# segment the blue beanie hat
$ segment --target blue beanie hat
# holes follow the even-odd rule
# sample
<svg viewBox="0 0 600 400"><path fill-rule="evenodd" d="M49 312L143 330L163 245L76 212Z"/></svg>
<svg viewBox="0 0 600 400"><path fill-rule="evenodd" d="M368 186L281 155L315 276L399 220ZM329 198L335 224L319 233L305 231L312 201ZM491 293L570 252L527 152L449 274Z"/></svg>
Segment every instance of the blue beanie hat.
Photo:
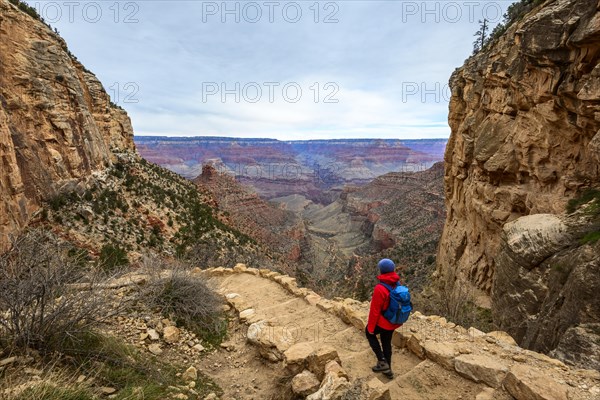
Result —
<svg viewBox="0 0 600 400"><path fill-rule="evenodd" d="M378 264L381 273L387 273L395 271L395 265L393 261L389 259L385 258L387 259L381 259Z"/></svg>

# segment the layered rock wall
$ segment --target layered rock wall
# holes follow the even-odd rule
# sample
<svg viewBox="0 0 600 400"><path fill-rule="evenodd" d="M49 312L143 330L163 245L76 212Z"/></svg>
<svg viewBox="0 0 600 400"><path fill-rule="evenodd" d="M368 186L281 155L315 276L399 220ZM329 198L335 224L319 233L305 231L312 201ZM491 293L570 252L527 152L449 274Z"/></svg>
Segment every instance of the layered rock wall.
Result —
<svg viewBox="0 0 600 400"><path fill-rule="evenodd" d="M112 160L111 149L134 150L132 127L130 120L125 111L111 104L110 99L98 79L74 58L67 49L65 42L46 25L23 12L6 0L0 0L0 246L6 245L8 235L19 230L39 207L40 202L57 194L62 188L89 176L91 172L105 168Z"/></svg>
<svg viewBox="0 0 600 400"><path fill-rule="evenodd" d="M469 284L485 299L493 290L493 281L503 225L525 215L540 213L558 214L564 211L566 202L582 189L600 181L600 66L598 62L600 51L600 17L598 2L585 0L557 0L544 3L512 26L491 48L468 59L464 65L453 73L450 82L452 90L449 118L452 133L446 149L445 189L447 217L438 253L438 272L444 285Z"/></svg>

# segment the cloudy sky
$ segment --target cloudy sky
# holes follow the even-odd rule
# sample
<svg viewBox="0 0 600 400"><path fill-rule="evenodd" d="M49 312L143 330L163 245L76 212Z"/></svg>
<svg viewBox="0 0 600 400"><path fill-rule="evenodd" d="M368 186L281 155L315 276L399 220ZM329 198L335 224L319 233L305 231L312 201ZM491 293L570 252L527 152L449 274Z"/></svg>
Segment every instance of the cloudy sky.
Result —
<svg viewBox="0 0 600 400"><path fill-rule="evenodd" d="M471 53L474 32L478 29L478 20L485 18L497 23L511 1L376 1L370 0L316 1L149 1L29 1L66 40L72 52L97 75L116 102L127 110L132 119L136 135L268 137L286 139L377 137L382 138L431 138L448 136L447 113L449 90L447 84L450 75Z"/></svg>

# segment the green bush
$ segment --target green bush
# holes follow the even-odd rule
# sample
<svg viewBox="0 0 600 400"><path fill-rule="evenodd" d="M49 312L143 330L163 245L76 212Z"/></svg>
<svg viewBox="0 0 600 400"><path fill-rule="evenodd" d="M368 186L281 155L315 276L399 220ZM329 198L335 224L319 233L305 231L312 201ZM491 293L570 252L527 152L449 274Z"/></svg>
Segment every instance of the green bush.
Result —
<svg viewBox="0 0 600 400"><path fill-rule="evenodd" d="M589 244L595 244L599 239L600 241L600 231L594 231L596 232L591 232L587 234L581 239L581 243L582 245Z"/></svg>
<svg viewBox="0 0 600 400"><path fill-rule="evenodd" d="M590 188L581 193L577 198L570 199L566 207L567 213L572 214L577 210L583 205L592 202L591 208L589 211L597 213L600 209L600 190L596 189Z"/></svg>
<svg viewBox="0 0 600 400"><path fill-rule="evenodd" d="M105 271L109 272L114 271L119 267L125 266L129 264L129 262L126 251L118 245L114 244L105 244L101 249L98 261L98 265Z"/></svg>

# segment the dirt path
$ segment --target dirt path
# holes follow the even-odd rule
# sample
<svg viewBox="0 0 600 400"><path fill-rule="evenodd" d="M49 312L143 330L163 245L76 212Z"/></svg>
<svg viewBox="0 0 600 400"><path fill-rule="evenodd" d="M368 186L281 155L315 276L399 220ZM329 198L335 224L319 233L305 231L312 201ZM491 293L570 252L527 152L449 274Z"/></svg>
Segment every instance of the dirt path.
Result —
<svg viewBox="0 0 600 400"><path fill-rule="evenodd" d="M360 378L369 379L376 377L389 388L392 399L472 399L484 389L483 385L471 382L427 360L423 361L408 351L394 348L393 369L396 376L392 381L370 370L375 360L362 331L344 322L339 318L291 294L278 283L255 275L242 273L210 278L211 284L224 295L242 299L247 308L254 310L248 322L267 321L273 328L273 334L288 342L288 346L303 342L313 345L326 344L336 349L343 367L353 379ZM229 396L239 399L277 398L277 380L283 376L281 363L271 363L262 359L256 362L257 350L247 348L244 326L237 326L226 346L231 343L232 355L242 366L235 368L217 368L204 371L219 383Z"/></svg>

